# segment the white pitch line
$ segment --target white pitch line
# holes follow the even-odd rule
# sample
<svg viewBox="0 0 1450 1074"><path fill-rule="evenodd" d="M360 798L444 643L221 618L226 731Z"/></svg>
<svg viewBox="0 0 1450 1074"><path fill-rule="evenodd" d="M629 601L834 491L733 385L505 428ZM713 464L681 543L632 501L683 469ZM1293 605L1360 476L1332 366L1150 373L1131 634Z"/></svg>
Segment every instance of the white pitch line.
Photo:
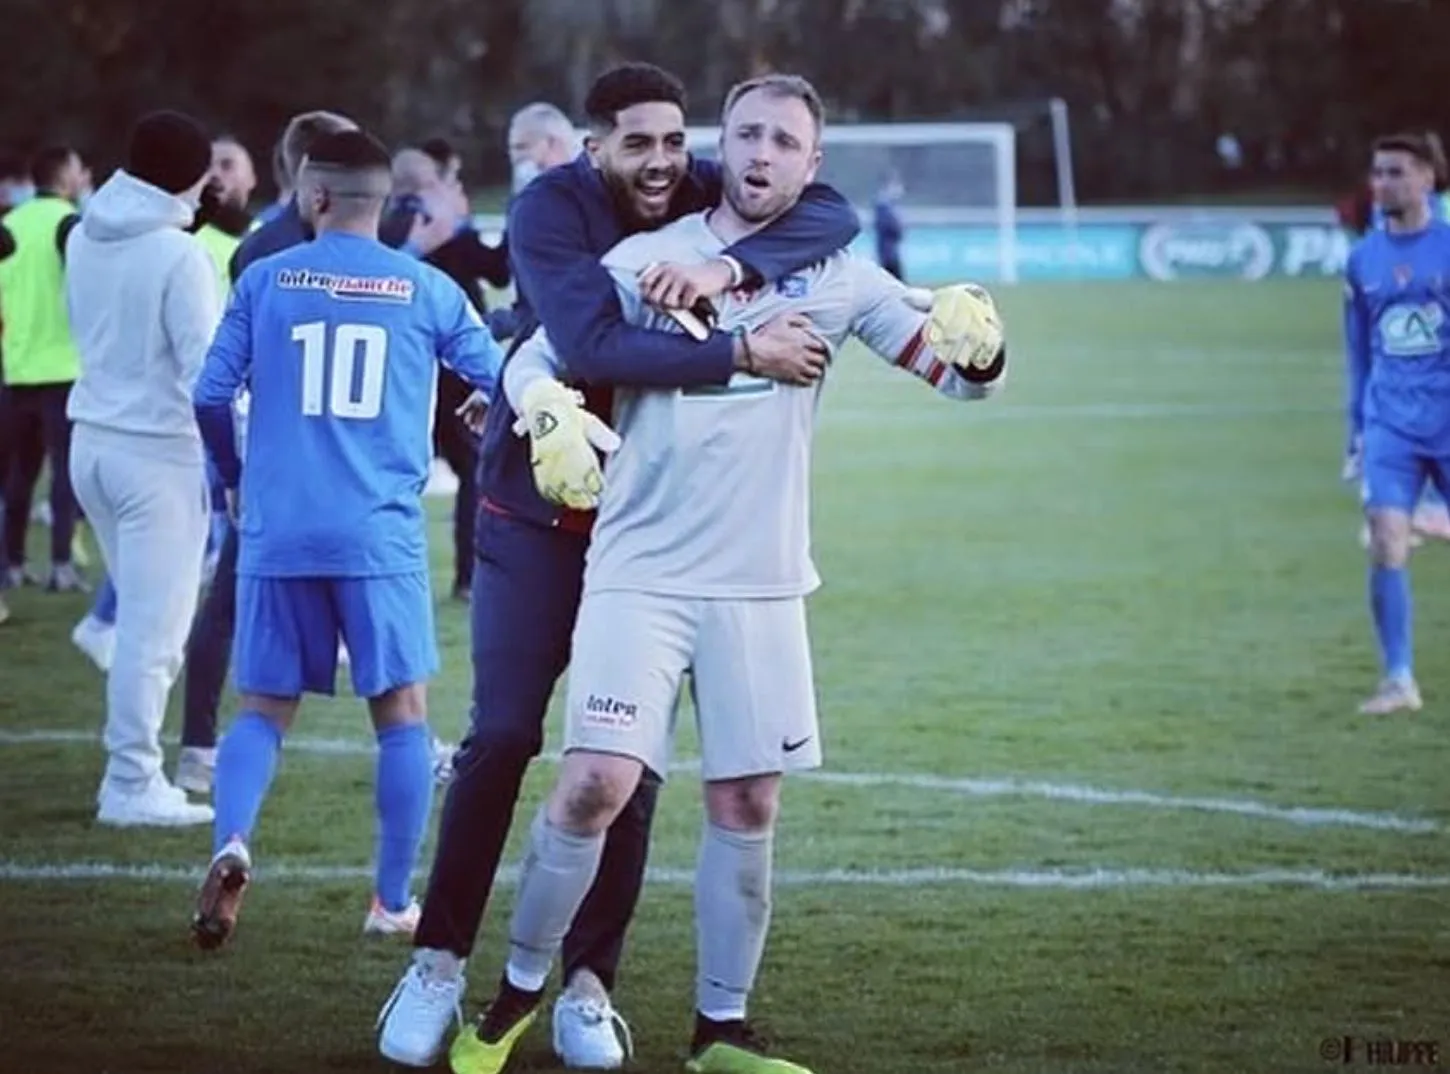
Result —
<svg viewBox="0 0 1450 1074"><path fill-rule="evenodd" d="M1127 868L978 870L949 868L891 870L782 870L774 875L776 885L803 887L848 886L907 888L934 886L970 886L1043 889L1220 888L1291 887L1332 892L1379 890L1417 890L1450 888L1450 876L1385 873L1327 873L1320 870L1269 869L1234 873L1165 869ZM0 859L0 882L124 881L199 884L205 868L104 862L26 863ZM324 883L371 880L374 870L361 866L292 865L284 862L258 865L256 879L308 883ZM648 883L672 887L693 886L694 870L652 867L647 874ZM518 868L508 867L499 871L498 884L516 885Z"/></svg>
<svg viewBox="0 0 1450 1074"><path fill-rule="evenodd" d="M921 773L847 772L825 770L792 774L791 780L854 787L890 787L941 792L981 798L1018 797L1096 805L1115 805L1224 814L1275 821L1302 827L1349 827L1417 834L1433 833L1443 830L1437 821L1390 813L1327 807L1281 806L1248 799L1195 796L1176 796L1135 789L1124 790L1010 777L994 778L941 776ZM26 731L0 731L0 747L34 744L99 744L99 736L83 731L42 729ZM286 751L315 754L372 756L376 745L362 740L300 738L287 740ZM698 760L680 760L671 765L672 772L698 772ZM558 754L543 754L540 759L557 763Z"/></svg>

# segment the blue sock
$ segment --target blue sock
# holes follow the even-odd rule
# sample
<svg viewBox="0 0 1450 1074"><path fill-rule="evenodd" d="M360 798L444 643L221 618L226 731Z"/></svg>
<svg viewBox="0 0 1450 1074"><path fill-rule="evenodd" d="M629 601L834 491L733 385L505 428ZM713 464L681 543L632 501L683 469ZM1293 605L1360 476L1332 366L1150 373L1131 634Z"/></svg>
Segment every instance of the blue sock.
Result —
<svg viewBox="0 0 1450 1074"><path fill-rule="evenodd" d="M247 710L238 714L218 745L214 782L214 853L220 850L233 835L249 840L262 804L274 775L283 738L276 726L259 712Z"/></svg>
<svg viewBox="0 0 1450 1074"><path fill-rule="evenodd" d="M1407 568L1373 565L1370 574L1370 602L1385 675L1389 678L1409 678L1412 674L1412 605Z"/></svg>
<svg viewBox="0 0 1450 1074"><path fill-rule="evenodd" d="M393 912L405 909L410 900L410 879L425 833L430 809L433 784L431 738L426 722L388 727L377 732L379 748L376 778L376 806L379 824L377 859L377 895L385 908Z"/></svg>
<svg viewBox="0 0 1450 1074"><path fill-rule="evenodd" d="M107 625L114 626L116 620L117 602L116 592L110 576L106 574L93 602L90 614L96 620Z"/></svg>

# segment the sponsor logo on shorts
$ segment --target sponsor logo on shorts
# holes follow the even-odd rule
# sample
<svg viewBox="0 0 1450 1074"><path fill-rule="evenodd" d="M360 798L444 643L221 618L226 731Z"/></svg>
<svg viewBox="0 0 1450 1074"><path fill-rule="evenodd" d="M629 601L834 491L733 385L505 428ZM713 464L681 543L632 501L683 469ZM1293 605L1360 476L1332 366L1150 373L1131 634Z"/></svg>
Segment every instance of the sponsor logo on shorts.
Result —
<svg viewBox="0 0 1450 1074"><path fill-rule="evenodd" d="M616 729L628 729L636 723L638 715L638 707L636 703L626 702L610 696L590 693L584 702L584 724L592 726Z"/></svg>
<svg viewBox="0 0 1450 1074"><path fill-rule="evenodd" d="M813 736L807 736L796 741L784 740L782 744L783 751L787 753L794 753L808 744Z"/></svg>

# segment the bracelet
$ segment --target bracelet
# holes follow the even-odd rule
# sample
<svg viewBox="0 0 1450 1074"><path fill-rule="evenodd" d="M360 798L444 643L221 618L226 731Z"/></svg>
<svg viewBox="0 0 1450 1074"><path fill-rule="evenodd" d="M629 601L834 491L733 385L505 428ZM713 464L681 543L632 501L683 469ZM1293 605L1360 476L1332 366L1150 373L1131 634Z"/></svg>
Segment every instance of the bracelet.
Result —
<svg viewBox="0 0 1450 1074"><path fill-rule="evenodd" d="M740 341L743 350L745 361L745 371L752 375L756 374L753 355L749 342L749 334L744 326L738 326L733 333Z"/></svg>

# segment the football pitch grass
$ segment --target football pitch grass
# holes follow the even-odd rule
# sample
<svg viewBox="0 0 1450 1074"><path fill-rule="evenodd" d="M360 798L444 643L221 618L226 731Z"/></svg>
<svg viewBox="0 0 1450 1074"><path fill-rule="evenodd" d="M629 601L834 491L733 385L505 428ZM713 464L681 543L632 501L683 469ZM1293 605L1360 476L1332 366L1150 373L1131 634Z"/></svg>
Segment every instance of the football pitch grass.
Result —
<svg viewBox="0 0 1450 1074"><path fill-rule="evenodd" d="M1019 286L1001 297L1014 348L1011 381L996 401L962 407L853 349L831 374L817 447L813 529L824 586L810 604L826 766L820 776L786 785L772 934L752 1011L782 1052L824 1073L1311 1071L1369 1064L1366 1041L1436 1041L1442 1066L1450 1054L1450 546L1425 546L1413 558L1422 714L1372 721L1354 713L1376 678L1353 491L1337 482L1342 440L1335 284ZM259 869L232 946L207 956L189 947L187 924L209 833L104 830L93 823L102 680L66 640L83 600L21 591L0 641L0 1069L19 1072L381 1072L372 1022L405 963L407 943L361 938L372 846L372 763L365 714L350 697L307 701L253 844ZM616 999L634 1028L639 1072L680 1070L691 1021L694 957L690 875L701 820L688 728L658 814L652 864ZM443 671L432 692L433 726L456 739L468 699L466 610L448 601L447 505L432 502ZM470 973L470 1016L497 980L513 886L503 883L490 910ZM533 767L506 861L517 863L523 831L555 768L547 759ZM514 1070L554 1069L546 1023L527 1036Z"/></svg>

